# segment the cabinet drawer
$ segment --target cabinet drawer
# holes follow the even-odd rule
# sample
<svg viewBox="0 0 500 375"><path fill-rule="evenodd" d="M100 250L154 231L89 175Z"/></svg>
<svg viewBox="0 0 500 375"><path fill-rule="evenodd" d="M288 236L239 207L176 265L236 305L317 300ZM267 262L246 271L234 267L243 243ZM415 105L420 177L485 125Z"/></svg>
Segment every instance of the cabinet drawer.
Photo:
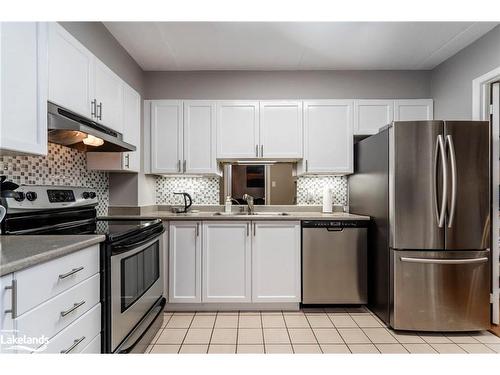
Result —
<svg viewBox="0 0 500 375"><path fill-rule="evenodd" d="M42 353L77 353L85 350L87 346L91 344L97 336L100 336L101 306L102 305L98 304L55 336L48 342L46 350L39 352ZM97 345L93 343L94 347L92 353L100 353L100 340L98 340Z"/></svg>
<svg viewBox="0 0 500 375"><path fill-rule="evenodd" d="M97 274L89 279L79 284L50 300L22 315L16 319L17 328L20 335L26 335L32 337L37 337L44 335L49 338L52 337L77 319L99 302L100 280L100 275Z"/></svg>
<svg viewBox="0 0 500 375"><path fill-rule="evenodd" d="M99 245L97 244L88 248L41 264L21 271L14 274L17 281L17 316L21 315L34 307L85 280L99 272Z"/></svg>
<svg viewBox="0 0 500 375"><path fill-rule="evenodd" d="M79 353L84 354L100 354L101 352L101 335L99 334Z"/></svg>

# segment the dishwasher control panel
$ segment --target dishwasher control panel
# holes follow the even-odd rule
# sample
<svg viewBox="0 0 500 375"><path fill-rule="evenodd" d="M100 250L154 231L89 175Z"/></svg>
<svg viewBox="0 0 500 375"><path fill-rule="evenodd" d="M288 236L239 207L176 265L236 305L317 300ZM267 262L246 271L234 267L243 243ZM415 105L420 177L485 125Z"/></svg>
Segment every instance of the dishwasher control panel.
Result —
<svg viewBox="0 0 500 375"><path fill-rule="evenodd" d="M302 228L364 228L368 227L369 220L307 220L302 222Z"/></svg>

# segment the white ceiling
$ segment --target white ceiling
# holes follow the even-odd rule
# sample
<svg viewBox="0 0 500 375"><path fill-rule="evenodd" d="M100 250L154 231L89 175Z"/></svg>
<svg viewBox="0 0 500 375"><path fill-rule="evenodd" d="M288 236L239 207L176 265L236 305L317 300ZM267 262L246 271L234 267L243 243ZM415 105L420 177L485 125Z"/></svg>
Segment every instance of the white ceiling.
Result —
<svg viewBox="0 0 500 375"><path fill-rule="evenodd" d="M145 71L190 70L393 70L425 70L433 68L495 27L497 23L461 22L287 22L105 22L107 28Z"/></svg>

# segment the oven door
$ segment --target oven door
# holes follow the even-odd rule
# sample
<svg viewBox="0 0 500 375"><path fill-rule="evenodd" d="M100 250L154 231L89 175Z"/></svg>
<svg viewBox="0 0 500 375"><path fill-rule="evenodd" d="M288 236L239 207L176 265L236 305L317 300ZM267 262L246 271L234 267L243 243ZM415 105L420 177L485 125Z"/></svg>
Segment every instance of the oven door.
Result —
<svg viewBox="0 0 500 375"><path fill-rule="evenodd" d="M151 308L163 295L164 278L162 265L164 260L163 245L161 234L156 234L153 238L128 244L120 247L112 248L111 259L111 345L111 351L115 350L118 346L136 326Z"/></svg>

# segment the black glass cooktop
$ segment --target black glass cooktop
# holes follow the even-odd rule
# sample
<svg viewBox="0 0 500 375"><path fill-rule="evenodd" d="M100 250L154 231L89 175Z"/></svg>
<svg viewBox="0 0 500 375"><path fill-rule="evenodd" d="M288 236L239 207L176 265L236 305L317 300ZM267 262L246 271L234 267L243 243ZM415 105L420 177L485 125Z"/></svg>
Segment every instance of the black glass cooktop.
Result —
<svg viewBox="0 0 500 375"><path fill-rule="evenodd" d="M161 220L157 219L143 220L133 220L111 219L97 219L96 226L96 233L105 235L108 241L113 241L145 231L146 231L161 224Z"/></svg>

